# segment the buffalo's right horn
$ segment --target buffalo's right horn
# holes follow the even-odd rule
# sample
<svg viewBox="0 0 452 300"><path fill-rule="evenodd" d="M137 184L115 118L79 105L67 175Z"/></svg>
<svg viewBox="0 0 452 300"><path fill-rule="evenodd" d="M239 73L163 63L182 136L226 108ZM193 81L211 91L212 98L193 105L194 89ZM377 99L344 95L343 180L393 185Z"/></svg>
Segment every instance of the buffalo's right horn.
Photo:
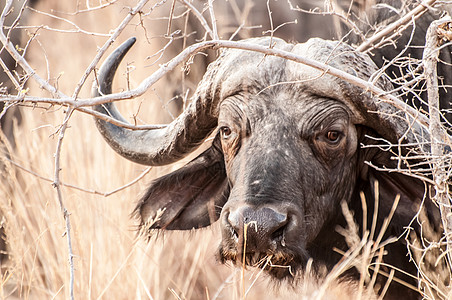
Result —
<svg viewBox="0 0 452 300"><path fill-rule="evenodd" d="M146 165L165 165L179 160L198 147L202 142L215 128L217 124L216 109L216 104L200 95L199 91L194 97L191 104L181 115L165 128L149 130L134 130L126 129L96 118L97 127L104 138L115 151L129 160ZM98 75L99 87L95 81L91 96L96 97L112 93L112 81L118 66L125 55L135 42L136 38L130 38L114 51L101 66ZM101 105L94 106L94 110L98 111L122 122L126 122L112 102Z"/></svg>

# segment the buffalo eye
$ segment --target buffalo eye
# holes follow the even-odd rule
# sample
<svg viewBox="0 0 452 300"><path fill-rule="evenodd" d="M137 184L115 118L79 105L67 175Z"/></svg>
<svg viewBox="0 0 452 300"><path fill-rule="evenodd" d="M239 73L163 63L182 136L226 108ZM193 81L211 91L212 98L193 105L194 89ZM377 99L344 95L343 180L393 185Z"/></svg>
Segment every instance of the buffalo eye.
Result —
<svg viewBox="0 0 452 300"><path fill-rule="evenodd" d="M341 139L342 135L343 134L339 131L335 130L331 130L327 132L325 136L328 142L332 143L336 143Z"/></svg>
<svg viewBox="0 0 452 300"><path fill-rule="evenodd" d="M227 126L223 126L220 128L221 136L223 139L227 139L231 136L232 132L231 128Z"/></svg>

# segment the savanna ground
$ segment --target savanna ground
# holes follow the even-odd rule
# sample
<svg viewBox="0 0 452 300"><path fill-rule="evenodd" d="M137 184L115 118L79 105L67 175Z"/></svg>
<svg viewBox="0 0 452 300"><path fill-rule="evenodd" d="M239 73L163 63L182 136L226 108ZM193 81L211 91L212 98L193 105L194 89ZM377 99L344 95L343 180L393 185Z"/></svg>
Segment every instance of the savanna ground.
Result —
<svg viewBox="0 0 452 300"><path fill-rule="evenodd" d="M76 111L69 116L67 107L38 101L21 104L22 121L15 129L16 146L7 146L10 157L4 157L0 193L3 228L7 237L8 259L3 261L0 296L9 299L63 299L73 296L77 299L263 299L313 297L353 297L348 283L337 283L336 277L343 269L358 263L347 261L331 276L303 280L296 290L284 283L276 285L257 269L243 270L216 262L215 253L221 236L217 225L189 233L177 232L166 233L147 242L137 237L135 220L130 219L130 214L149 181L187 162L188 158L174 166L163 168L147 168L125 160L112 151L96 130L92 116ZM138 41L121 65L115 85L115 92L133 88L190 42L191 34L182 35L167 25L173 1L110 1L48 0L38 2L33 8L24 8L23 19L12 33L23 35L22 47L18 48L38 75L50 86L69 96L79 89L78 98L89 98L94 75L92 71L84 83L79 83L89 65L112 33L120 33L106 53L131 36L136 36ZM197 63L205 68L204 55L197 55L191 65L189 76L182 65L138 98L118 104L121 111L132 124L159 124L171 121L195 87L199 74ZM225 4L221 0L217 11L218 31L224 40L236 34L249 38L254 24L246 23L250 7L237 10L235 1L231 0ZM20 88L10 94L24 94L40 97L52 97L48 87L43 87L32 78L24 77ZM221 18L222 4L231 7L236 23L243 25L240 32ZM187 25L186 6L178 3L173 15L180 26ZM117 29L132 9L141 3L146 3L122 30ZM362 258L363 265L369 260L366 246L364 242L354 255ZM169 33L178 38L166 48ZM447 288L441 287L440 298L447 298ZM201 6L208 23L208 6ZM271 28L257 27L260 33ZM287 26L297 26L289 18ZM370 296L363 291L363 299ZM278 1L282 5L287 5L286 1ZM190 17L199 22L191 12ZM73 267L68 259L72 256ZM436 273L443 272L439 266ZM70 218L65 218L64 209Z"/></svg>

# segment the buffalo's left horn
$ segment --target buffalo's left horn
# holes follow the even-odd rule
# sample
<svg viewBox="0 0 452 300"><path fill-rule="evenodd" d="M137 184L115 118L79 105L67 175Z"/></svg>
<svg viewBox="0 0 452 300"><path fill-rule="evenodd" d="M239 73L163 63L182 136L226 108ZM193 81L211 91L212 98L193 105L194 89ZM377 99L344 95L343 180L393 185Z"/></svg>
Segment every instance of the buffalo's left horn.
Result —
<svg viewBox="0 0 452 300"><path fill-rule="evenodd" d="M213 115L216 110L214 102L198 94L194 95L191 105L176 119L165 128L150 130L132 130L123 128L96 118L97 127L104 138L115 151L129 160L146 165L165 165L179 160L198 147L202 142L214 129L217 123L217 117ZM135 42L136 38L130 38L114 51L101 66L98 75L99 87L95 81L91 96L96 97L107 94L111 94L113 77L122 59ZM123 122L127 122L118 111L113 103L94 106L95 110Z"/></svg>

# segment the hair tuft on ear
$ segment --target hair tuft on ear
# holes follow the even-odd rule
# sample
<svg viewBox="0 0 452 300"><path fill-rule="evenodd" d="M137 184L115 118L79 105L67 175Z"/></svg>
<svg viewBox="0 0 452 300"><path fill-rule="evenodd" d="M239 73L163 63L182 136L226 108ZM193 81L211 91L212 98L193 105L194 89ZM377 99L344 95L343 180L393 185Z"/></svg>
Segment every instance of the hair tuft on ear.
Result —
<svg viewBox="0 0 452 300"><path fill-rule="evenodd" d="M229 193L229 186L226 175L223 155L215 140L211 147L183 167L154 181L138 203L133 213L140 221L141 230L161 229L172 230L189 230L207 226L214 222L218 219L222 207L227 200Z"/></svg>

